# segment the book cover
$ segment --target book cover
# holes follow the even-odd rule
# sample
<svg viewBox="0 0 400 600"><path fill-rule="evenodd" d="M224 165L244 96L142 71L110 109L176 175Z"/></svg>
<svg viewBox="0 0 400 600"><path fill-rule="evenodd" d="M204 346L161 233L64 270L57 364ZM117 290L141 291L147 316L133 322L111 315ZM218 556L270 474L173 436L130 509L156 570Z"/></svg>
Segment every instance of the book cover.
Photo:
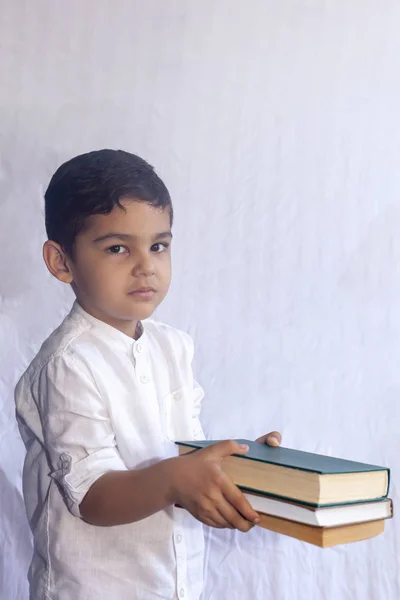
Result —
<svg viewBox="0 0 400 600"><path fill-rule="evenodd" d="M377 520L390 519L393 515L393 504L391 499L380 500L376 502L371 501L363 503L316 507L308 506L298 502L294 502L275 498L260 494L253 494L245 493L245 496L251 505L258 513L262 513L267 515L318 527L335 527Z"/></svg>
<svg viewBox="0 0 400 600"><path fill-rule="evenodd" d="M259 526L274 532L284 535L324 548L362 541L379 535L384 532L385 520L381 520L337 527L315 527L299 523L296 523L283 519L266 515L261 515L261 521Z"/></svg>
<svg viewBox="0 0 400 600"><path fill-rule="evenodd" d="M281 447L274 447L243 439L234 440L241 444L245 444L249 446L249 450L247 454L243 455L234 455L243 459L273 464L279 466L311 472L326 475L367 472L386 471L389 477L390 472L389 468L322 455ZM190 447L194 449L200 449L218 443L218 441L206 441L178 441L177 445Z"/></svg>

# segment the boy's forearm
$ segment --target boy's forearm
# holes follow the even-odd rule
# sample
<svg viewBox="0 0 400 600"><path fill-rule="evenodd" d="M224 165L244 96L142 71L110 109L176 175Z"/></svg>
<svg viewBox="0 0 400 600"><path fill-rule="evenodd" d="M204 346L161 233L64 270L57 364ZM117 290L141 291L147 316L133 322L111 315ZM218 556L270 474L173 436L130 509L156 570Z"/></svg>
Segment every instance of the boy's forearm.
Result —
<svg viewBox="0 0 400 600"><path fill-rule="evenodd" d="M93 525L102 526L109 526L120 525L135 522L145 518L165 508L174 502L172 489L172 478L176 464L177 458L173 458L161 461L147 468L125 471L112 471L102 476L95 482L86 495L80 505L80 511L84 520Z"/></svg>

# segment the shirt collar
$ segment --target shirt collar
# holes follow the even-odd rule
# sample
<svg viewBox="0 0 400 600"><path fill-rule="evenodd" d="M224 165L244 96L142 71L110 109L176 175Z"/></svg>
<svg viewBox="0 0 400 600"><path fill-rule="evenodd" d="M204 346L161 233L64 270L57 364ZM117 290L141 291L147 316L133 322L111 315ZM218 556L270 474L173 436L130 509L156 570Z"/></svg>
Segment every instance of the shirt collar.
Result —
<svg viewBox="0 0 400 600"><path fill-rule="evenodd" d="M75 301L70 314L74 320L88 324L93 334L102 339L118 350L129 352L138 344L142 344L145 340L145 331L142 323L138 321L139 337L137 340L134 339L112 326L100 320L86 312L80 305L76 299Z"/></svg>

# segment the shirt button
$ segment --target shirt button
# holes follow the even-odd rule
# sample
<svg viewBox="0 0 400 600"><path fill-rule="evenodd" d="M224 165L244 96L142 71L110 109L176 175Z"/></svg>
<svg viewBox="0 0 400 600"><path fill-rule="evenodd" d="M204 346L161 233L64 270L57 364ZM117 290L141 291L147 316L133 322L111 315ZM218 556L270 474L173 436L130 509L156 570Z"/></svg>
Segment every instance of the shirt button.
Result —
<svg viewBox="0 0 400 600"><path fill-rule="evenodd" d="M177 401L180 401L181 397L181 393L180 392L176 392L174 395L174 399Z"/></svg>
<svg viewBox="0 0 400 600"><path fill-rule="evenodd" d="M140 382L143 384L147 383L149 380L149 378L145 375L141 375L140 378Z"/></svg>
<svg viewBox="0 0 400 600"><path fill-rule="evenodd" d="M179 598L184 598L185 596L185 589L183 588L182 587L179 591Z"/></svg>
<svg viewBox="0 0 400 600"><path fill-rule="evenodd" d="M136 349L138 353L142 353L143 351L143 345L140 343L139 343L136 345Z"/></svg>
<svg viewBox="0 0 400 600"><path fill-rule="evenodd" d="M177 534L175 538L177 543L180 543L182 540L182 536L181 534Z"/></svg>

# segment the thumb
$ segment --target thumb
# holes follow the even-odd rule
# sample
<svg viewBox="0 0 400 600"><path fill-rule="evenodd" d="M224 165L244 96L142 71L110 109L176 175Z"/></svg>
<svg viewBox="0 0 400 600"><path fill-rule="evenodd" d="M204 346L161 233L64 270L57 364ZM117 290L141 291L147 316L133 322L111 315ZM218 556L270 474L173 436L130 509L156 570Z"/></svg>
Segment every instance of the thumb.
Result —
<svg viewBox="0 0 400 600"><path fill-rule="evenodd" d="M249 449L249 446L245 444L240 444L233 440L225 440L212 445L205 449L208 455L213 458L223 458L229 456L233 454L238 454L243 455L247 453Z"/></svg>

